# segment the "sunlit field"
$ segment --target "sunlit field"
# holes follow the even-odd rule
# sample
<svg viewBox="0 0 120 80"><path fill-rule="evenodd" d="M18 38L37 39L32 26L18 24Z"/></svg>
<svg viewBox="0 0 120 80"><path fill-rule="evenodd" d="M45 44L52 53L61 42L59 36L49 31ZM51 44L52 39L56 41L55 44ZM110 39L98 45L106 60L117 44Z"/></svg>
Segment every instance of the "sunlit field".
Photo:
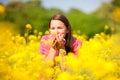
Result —
<svg viewBox="0 0 120 80"><path fill-rule="evenodd" d="M0 80L120 80L120 35L119 33L110 35L103 32L99 33L101 34L97 34L92 38L91 38L88 40L86 40L86 37L82 35L78 35L75 33L74 32L74 36L81 40L82 40L82 45L80 49L79 50L79 54L76 58L72 53L67 54L69 55L63 58L65 58L65 62L64 63L66 67L67 65L67 70L65 71L61 71L59 64L54 67L50 67L44 63L44 56L40 55L39 50L40 42L39 44L40 40L42 34L47 34L50 32L46 31L45 33L39 32L36 30L34 30L34 34L32 35L29 34L29 32L32 28L30 24L29 24L25 26L27 28L25 32L24 36L20 36L19 34L10 28L4 26L6 25L1 25L4 27L1 27L0 32ZM61 59L61 57L56 57L56 63L58 63ZM50 62L49 65L51 65L54 63Z"/></svg>

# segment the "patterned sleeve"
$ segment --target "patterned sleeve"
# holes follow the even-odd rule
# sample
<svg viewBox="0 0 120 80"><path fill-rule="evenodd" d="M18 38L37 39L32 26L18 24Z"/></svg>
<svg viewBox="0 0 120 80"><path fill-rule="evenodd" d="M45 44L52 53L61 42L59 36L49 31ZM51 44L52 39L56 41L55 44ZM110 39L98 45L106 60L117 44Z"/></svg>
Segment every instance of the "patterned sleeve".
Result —
<svg viewBox="0 0 120 80"><path fill-rule="evenodd" d="M48 36L42 36L42 37L40 41L40 54L44 54L47 55L48 54L50 47L48 43L47 45L48 40Z"/></svg>
<svg viewBox="0 0 120 80"><path fill-rule="evenodd" d="M82 45L82 41L79 40L75 38L73 46L73 53L75 54L79 54L77 52Z"/></svg>

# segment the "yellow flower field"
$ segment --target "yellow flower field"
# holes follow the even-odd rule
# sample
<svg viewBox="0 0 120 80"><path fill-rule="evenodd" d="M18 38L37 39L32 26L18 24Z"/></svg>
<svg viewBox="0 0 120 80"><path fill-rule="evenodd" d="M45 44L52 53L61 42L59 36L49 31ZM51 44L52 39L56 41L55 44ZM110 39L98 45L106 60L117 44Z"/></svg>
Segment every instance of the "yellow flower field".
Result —
<svg viewBox="0 0 120 80"><path fill-rule="evenodd" d="M44 56L41 56L39 52L39 49L40 43L39 43L41 36L43 33L35 31L35 33L34 35L30 35L27 33L25 33L25 36L15 35L12 34L12 30L6 28L4 29L0 29L0 80L120 80L120 35L119 33L111 35L106 35L105 33L97 34L92 38L88 41L86 40L84 36L78 35L74 33L74 36L83 41L82 46L79 50L79 54L76 58L72 53L69 53L69 55L65 57L65 62L63 63L67 66L67 70L64 72L60 70L59 65L57 65L53 68L49 67L43 62ZM58 62L61 60L60 57L56 57L56 62Z"/></svg>

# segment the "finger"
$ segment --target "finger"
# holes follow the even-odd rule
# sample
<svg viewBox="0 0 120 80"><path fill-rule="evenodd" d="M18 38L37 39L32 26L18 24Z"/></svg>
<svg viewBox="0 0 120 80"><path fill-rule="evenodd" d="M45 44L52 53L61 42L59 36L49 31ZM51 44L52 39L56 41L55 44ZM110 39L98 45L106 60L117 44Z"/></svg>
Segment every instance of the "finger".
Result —
<svg viewBox="0 0 120 80"><path fill-rule="evenodd" d="M55 38L55 40L53 42L52 46L55 46L57 42Z"/></svg>
<svg viewBox="0 0 120 80"><path fill-rule="evenodd" d="M62 37L59 35L58 38L58 42L63 45L64 44L66 43L66 40Z"/></svg>
<svg viewBox="0 0 120 80"><path fill-rule="evenodd" d="M63 38L64 38L64 34L60 34L60 37Z"/></svg>
<svg viewBox="0 0 120 80"><path fill-rule="evenodd" d="M66 40L64 39L62 39L61 44L62 45L64 46L66 42Z"/></svg>
<svg viewBox="0 0 120 80"><path fill-rule="evenodd" d="M63 38L60 33L58 36L58 41L61 42Z"/></svg>
<svg viewBox="0 0 120 80"><path fill-rule="evenodd" d="M55 35L52 33L51 32L50 37L53 37Z"/></svg>
<svg viewBox="0 0 120 80"><path fill-rule="evenodd" d="M55 37L52 33L49 37L49 38L52 42L52 45L55 40Z"/></svg>
<svg viewBox="0 0 120 80"><path fill-rule="evenodd" d="M66 41L63 37L62 40L62 41Z"/></svg>
<svg viewBox="0 0 120 80"><path fill-rule="evenodd" d="M60 42L60 36L59 34L56 38L57 42Z"/></svg>

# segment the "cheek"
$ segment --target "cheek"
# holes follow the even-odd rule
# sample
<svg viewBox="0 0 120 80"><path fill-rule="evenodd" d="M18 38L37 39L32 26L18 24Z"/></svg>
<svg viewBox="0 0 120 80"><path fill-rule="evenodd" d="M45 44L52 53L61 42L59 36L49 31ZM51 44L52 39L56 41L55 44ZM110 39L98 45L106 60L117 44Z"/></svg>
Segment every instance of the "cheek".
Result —
<svg viewBox="0 0 120 80"><path fill-rule="evenodd" d="M54 30L50 30L51 35L52 34L56 32Z"/></svg>
<svg viewBox="0 0 120 80"><path fill-rule="evenodd" d="M66 33L66 31L61 31L60 33L62 37L65 37Z"/></svg>
<svg viewBox="0 0 120 80"><path fill-rule="evenodd" d="M66 34L65 30L59 30L59 33L62 34Z"/></svg>

